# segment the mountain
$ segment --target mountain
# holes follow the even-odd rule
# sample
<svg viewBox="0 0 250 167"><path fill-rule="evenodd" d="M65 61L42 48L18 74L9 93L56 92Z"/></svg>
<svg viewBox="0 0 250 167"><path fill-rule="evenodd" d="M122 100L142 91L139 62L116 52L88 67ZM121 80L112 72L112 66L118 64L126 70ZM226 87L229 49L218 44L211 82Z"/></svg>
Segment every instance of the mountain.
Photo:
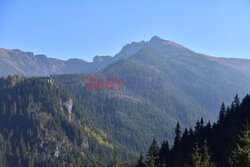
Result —
<svg viewBox="0 0 250 167"><path fill-rule="evenodd" d="M250 92L250 74L248 70L248 60L242 60L232 61L232 59L216 58L198 53L192 51L176 43L155 36L149 41L133 42L124 46L121 51L113 57L107 56L96 56L91 64L79 59L71 59L67 61L63 61L49 58L43 55L35 55L17 50L8 50L2 49L0 54L1 62L0 70L3 75L16 73L20 75L39 75L62 74L64 75L51 75L55 85L59 85L59 88L69 93L75 104L79 104L79 113L84 113L85 118L94 126L90 126L95 133L89 133L95 136L103 131L110 138L105 141L119 148L122 160L128 159L146 151L153 138L162 141L166 139L172 144L174 143L174 129L177 122L183 127L191 127L195 125L196 120L203 117L205 121L211 120L211 122L215 121L222 101L227 105L231 103L231 98L237 94L241 97ZM98 79L121 79L125 82L122 85L124 89L104 89L86 89L86 77L95 77ZM90 147L95 151L96 146ZM91 152L89 154L94 156L95 154ZM30 92L31 95L36 92ZM39 103L43 103L42 99Z"/></svg>
<svg viewBox="0 0 250 167"><path fill-rule="evenodd" d="M130 57L141 49L147 47L152 47L164 54L173 56L175 55L188 54L186 53L195 54L192 51L174 42L168 40L164 40L156 36L153 36L150 41L133 42L124 46L120 52L113 57L109 56L96 56L93 58L93 62L87 62L83 60L79 59L70 59L66 61L61 60L52 58L49 58L44 55L35 55L31 52L24 52L20 50L16 49L11 50L9 49L0 49L0 76L4 76L16 74L20 75L29 76L46 76L56 74L84 73L95 73L100 71L104 69L109 65L120 60ZM226 58L219 58L196 53L195 53L197 57L201 56L205 56L209 59L216 62L230 67L239 69L241 70L250 71L250 60L246 59Z"/></svg>
<svg viewBox="0 0 250 167"><path fill-rule="evenodd" d="M70 73L81 73L81 72L90 70L91 71L89 63L84 61L80 59L70 59L66 61L64 61L52 58L49 58L44 55L34 55L33 53L29 52L23 52L19 50L16 49L12 50L0 49L0 65L1 63L0 70L1 76L13 75L14 74L28 76L47 76L51 74Z"/></svg>
<svg viewBox="0 0 250 167"><path fill-rule="evenodd" d="M57 75L52 77L57 83L70 91L89 114L92 119L97 124L111 136L133 151L145 153L145 146L151 142L152 138L156 138L160 141L167 139L172 145L174 136L174 128L176 123L180 122L181 126L186 127L194 126L197 119L203 117L205 121L216 121L220 106L223 101L230 105L231 97L237 94L241 97L250 91L250 74L245 71L225 65L216 62L203 55L198 54L182 47L181 50L173 51L181 46L171 46L173 50L169 49L164 50L164 46L160 51L152 47L144 47L130 57L122 59L116 62L111 64L101 72L94 74ZM100 90L86 89L86 77L94 77L105 80L109 78L115 79L120 78L124 80L123 86L123 90Z"/></svg>
<svg viewBox="0 0 250 167"><path fill-rule="evenodd" d="M181 97L190 103L190 108L197 108L191 112L196 112L203 116L205 111L206 115L210 115L210 120L215 120L216 113L222 101L225 101L226 105L230 103L231 97L238 93L241 97L242 96L250 91L250 87L249 83L250 79L250 73L245 68L239 64L240 68L224 63L218 63L217 61L211 60L211 57L196 53L179 45L161 39L154 36L149 43L141 42L141 45L146 47L141 49L130 57L121 60L108 66L103 72L109 78L124 78L124 83L126 87L126 78L153 78L160 79L162 85L162 89L146 90L141 91L133 90L133 92L137 91L141 96L152 100L151 96L156 95L157 99L155 99L153 103L166 109L166 104L163 99L175 102L180 105L182 105L184 101L177 100ZM133 44L126 46L132 50ZM117 56L124 55L122 50ZM168 111L171 105L168 105ZM185 107L179 109L184 110ZM137 51L138 46L136 48Z"/></svg>
<svg viewBox="0 0 250 167"><path fill-rule="evenodd" d="M99 157L99 164L107 165L111 163L114 150L119 148L121 157L129 162L129 158L134 157L136 154L132 152L115 140L95 124L88 115L89 115L70 94L70 93L62 89L51 80L47 78L31 78L16 76L5 78L0 78L0 163L2 167L17 166L75 166L81 162L88 166L92 166L97 157Z"/></svg>

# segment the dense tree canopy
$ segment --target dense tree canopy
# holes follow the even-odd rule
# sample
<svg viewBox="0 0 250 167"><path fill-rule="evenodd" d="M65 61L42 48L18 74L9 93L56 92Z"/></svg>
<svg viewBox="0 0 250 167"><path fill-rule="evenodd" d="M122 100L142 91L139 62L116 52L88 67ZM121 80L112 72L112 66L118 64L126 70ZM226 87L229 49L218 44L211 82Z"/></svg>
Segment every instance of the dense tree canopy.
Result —
<svg viewBox="0 0 250 167"><path fill-rule="evenodd" d="M205 126L203 119L197 121L194 132L191 128L189 131L186 128L180 138L180 126L181 125L177 124L176 129L176 135L173 147L169 150L168 144L166 145L167 141L164 141L157 155L159 155L160 163L156 161L154 163L155 166L186 167L212 167L216 166L221 167L246 167L250 166L250 151L249 124L248 120L250 119L250 96L248 95L243 99L241 104L238 96L236 95L230 107L225 108L224 102L222 104L218 121L211 126L210 121ZM149 150L153 149L151 145ZM150 156L147 160L151 160ZM156 142L154 138L153 143ZM143 163L139 160L140 164Z"/></svg>

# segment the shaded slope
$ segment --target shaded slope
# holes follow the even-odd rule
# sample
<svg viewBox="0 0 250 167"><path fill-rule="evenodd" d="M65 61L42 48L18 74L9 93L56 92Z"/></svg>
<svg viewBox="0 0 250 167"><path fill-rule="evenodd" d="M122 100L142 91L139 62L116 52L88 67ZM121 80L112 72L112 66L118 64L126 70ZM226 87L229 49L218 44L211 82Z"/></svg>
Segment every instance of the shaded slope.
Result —
<svg viewBox="0 0 250 167"><path fill-rule="evenodd" d="M183 93L193 99L199 104L202 109L208 112L211 112L213 116L220 106L223 99L228 105L230 101L230 97L237 93L241 96L250 91L250 73L226 66L210 60L205 57L189 51L188 49L186 53L182 52L174 55L166 53L162 53L151 47L143 49L125 61L130 61L126 65L119 67L119 64L111 65L105 72L109 73L112 72L123 76L130 75L137 75L141 76L144 75L148 77L154 72L154 77L161 77L163 82L173 86L177 90L182 93L174 93L179 96ZM143 70L138 69L133 73L131 62L137 62L133 64L140 64L148 67L148 71L143 74ZM139 67L138 65L134 65L134 68Z"/></svg>
<svg viewBox="0 0 250 167"><path fill-rule="evenodd" d="M101 162L107 165L111 162L112 154L116 148L125 148L116 141L104 131L96 126L87 113L69 93L63 90L53 83L44 82L37 78L26 78L15 76L4 79L0 77L0 154L1 166L63 166L64 163L67 167L71 165L76 166L77 160L80 157L86 166L92 166L96 157L99 156ZM127 160L135 155L128 150L123 149L120 153L123 159Z"/></svg>

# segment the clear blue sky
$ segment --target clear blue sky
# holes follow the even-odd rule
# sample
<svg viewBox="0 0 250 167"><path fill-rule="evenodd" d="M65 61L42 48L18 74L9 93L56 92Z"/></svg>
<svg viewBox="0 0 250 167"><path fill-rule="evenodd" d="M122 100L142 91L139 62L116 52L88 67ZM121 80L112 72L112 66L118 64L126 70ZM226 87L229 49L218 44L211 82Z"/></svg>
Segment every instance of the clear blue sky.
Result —
<svg viewBox="0 0 250 167"><path fill-rule="evenodd" d="M233 57L250 58L250 0L244 0L168 0L102 0L31 0L0 0L0 48L12 49L17 48L26 51L31 51L37 54L45 54L49 57L54 57L66 60L73 57L91 61L95 55L113 55L120 51L122 46L133 41L149 40L152 36L156 35L162 38L174 41L195 51L219 57Z"/></svg>

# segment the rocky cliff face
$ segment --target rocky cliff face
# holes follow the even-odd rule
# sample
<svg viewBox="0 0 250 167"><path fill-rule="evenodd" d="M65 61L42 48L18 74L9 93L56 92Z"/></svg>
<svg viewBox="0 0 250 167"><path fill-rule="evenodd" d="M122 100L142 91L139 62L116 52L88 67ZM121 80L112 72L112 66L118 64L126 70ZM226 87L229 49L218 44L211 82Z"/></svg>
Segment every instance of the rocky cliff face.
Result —
<svg viewBox="0 0 250 167"><path fill-rule="evenodd" d="M70 99L68 101L63 104L66 106L66 107L68 111L69 119L70 122L72 119L72 113L73 101L74 100Z"/></svg>

